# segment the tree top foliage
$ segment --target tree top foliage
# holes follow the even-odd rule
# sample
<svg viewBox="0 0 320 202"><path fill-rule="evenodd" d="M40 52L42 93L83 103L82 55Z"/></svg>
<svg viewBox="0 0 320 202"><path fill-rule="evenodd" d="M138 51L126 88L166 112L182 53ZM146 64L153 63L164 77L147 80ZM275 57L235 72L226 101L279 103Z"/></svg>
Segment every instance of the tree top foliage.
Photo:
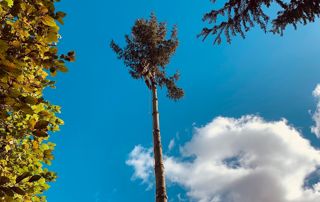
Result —
<svg viewBox="0 0 320 202"><path fill-rule="evenodd" d="M244 38L246 33L257 24L264 32L270 32L281 35L288 25L293 25L295 29L299 23L305 24L316 21L314 20L320 16L320 0L243 0L225 0L222 8L212 10L204 15L203 20L204 21L214 25L209 28L205 26L199 36L202 36L205 40L210 34L215 37L214 43L220 44L222 40L221 36L225 35L227 42L230 43L232 35L233 36L239 35ZM277 10L276 16L273 18L266 14L266 10L272 6ZM271 22L271 28L267 27L270 20ZM217 0L211 0L214 4Z"/></svg>
<svg viewBox="0 0 320 202"><path fill-rule="evenodd" d="M170 60L170 58L175 52L178 45L177 30L176 26L173 28L169 37L167 37L167 30L165 22L158 22L155 15L151 14L150 20L142 19L137 19L132 29L130 35L125 35L126 46L123 49L112 40L110 46L117 55L119 59L123 60L125 65L129 68L130 75L135 79L144 79L149 89L153 85L157 85L161 87L166 87L168 92L167 95L170 99L176 100L182 97L184 93L182 89L176 86L175 82L179 79L179 74L178 72L171 76L166 76L166 68Z"/></svg>
<svg viewBox="0 0 320 202"><path fill-rule="evenodd" d="M55 180L57 174L47 169L53 158L52 152L55 144L48 141L51 133L59 130L59 126L63 124L62 120L55 115L60 112L60 107L52 104L43 97L43 90L48 87L54 87L54 82L48 78L50 73L53 77L57 71L66 72L65 62L74 60L74 51L64 55L58 55L57 43L60 37L58 22L62 24L65 13L55 11L54 3L58 0L1 0L0 5L0 117L0 201L31 202L47 201L43 194L49 187L48 183Z"/></svg>

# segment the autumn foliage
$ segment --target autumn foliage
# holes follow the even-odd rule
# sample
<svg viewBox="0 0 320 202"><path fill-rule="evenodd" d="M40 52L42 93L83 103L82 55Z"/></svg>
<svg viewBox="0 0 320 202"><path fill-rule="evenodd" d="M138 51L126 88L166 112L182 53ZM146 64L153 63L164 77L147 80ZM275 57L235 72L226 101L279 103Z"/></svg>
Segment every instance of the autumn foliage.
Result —
<svg viewBox="0 0 320 202"><path fill-rule="evenodd" d="M48 0L2 0L0 5L0 83L0 201L36 201L46 201L43 192L49 188L48 183L55 180L56 174L46 169L53 158L52 152L55 145L48 141L51 132L58 131L63 121L55 115L60 112L60 107L52 104L43 97L43 92L46 87L54 87L54 82L48 78L50 73L53 77L58 71L66 72L65 61L74 61L74 51L64 55L58 55L57 43L59 38L59 27L57 23L63 24L63 18L67 14L55 11L54 1Z"/></svg>

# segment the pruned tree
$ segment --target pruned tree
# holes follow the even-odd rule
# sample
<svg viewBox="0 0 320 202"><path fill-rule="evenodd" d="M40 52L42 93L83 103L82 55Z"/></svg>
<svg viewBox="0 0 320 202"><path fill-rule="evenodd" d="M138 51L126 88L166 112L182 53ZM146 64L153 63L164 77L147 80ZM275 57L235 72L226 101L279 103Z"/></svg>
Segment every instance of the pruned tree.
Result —
<svg viewBox="0 0 320 202"><path fill-rule="evenodd" d="M230 43L232 35L233 36L239 35L244 38L246 33L257 24L264 32L271 32L275 34L283 35L283 32L288 25L292 25L296 29L298 24L306 25L307 23L314 22L320 15L320 0L286 0L288 1L280 0L225 0L222 8L213 10L205 14L202 20L214 25L211 27L205 27L199 35L205 40L209 35L213 35L215 37L214 42L220 44L222 40L222 35L225 35L227 42ZM274 18L272 18L265 12L271 7L277 10ZM215 4L217 0L210 0ZM271 20L271 27L267 26Z"/></svg>
<svg viewBox="0 0 320 202"><path fill-rule="evenodd" d="M177 32L176 26L174 27L169 38L167 38L167 31L166 24L162 22L158 23L158 21L153 13L150 20L142 19L138 19L132 28L132 31L130 35L125 35L126 45L123 49L113 41L110 44L113 51L117 54L118 58L124 61L125 66L127 66L130 74L134 79L142 79L145 81L147 88L152 91L152 102L153 134L155 170L156 190L156 202L166 202L167 198L162 151L160 132L158 104L157 87L165 87L167 90L167 95L170 99L177 100L183 97L184 93L182 89L176 86L176 82L179 78L179 73L177 73L172 76L167 76L166 72L166 68L171 56L173 55L178 45Z"/></svg>

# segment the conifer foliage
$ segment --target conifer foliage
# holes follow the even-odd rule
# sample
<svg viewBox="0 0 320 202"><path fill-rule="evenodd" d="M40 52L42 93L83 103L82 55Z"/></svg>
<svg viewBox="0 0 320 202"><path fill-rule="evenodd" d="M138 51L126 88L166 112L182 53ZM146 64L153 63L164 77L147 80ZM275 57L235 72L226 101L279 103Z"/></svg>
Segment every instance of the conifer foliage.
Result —
<svg viewBox="0 0 320 202"><path fill-rule="evenodd" d="M205 27L200 34L204 39L210 35L214 35L215 38L214 43L220 44L222 40L221 36L225 35L227 42L231 43L231 37L234 36L239 35L244 38L247 31L248 31L257 24L264 31L282 35L288 25L293 25L295 29L299 23L306 24L315 21L320 15L320 0L291 0L287 1L281 0L225 0L222 8L212 10L204 15L203 20L210 24L214 24L211 28ZM265 13L272 5L277 11L275 17L271 18ZM268 28L268 22L271 21L272 27ZM215 4L217 0L210 0Z"/></svg>
<svg viewBox="0 0 320 202"><path fill-rule="evenodd" d="M167 95L170 99L177 100L183 97L184 93L182 89L176 86L176 82L179 78L179 74L177 73L172 76L166 76L166 66L169 62L170 58L173 54L178 46L177 31L176 27L174 27L169 38L167 40L167 31L166 24L161 22L159 24L154 14L152 14L150 20L140 19L136 21L132 29L131 35L125 35L126 45L123 49L113 41L111 43L111 47L117 55L119 59L123 60L125 65L128 67L130 75L135 79L144 79L147 86L152 92L152 102L153 134L154 153L155 167L156 193L156 202L166 202L167 198L164 171L160 133L158 103L157 88L158 86L167 88Z"/></svg>
<svg viewBox="0 0 320 202"><path fill-rule="evenodd" d="M144 79L149 89L151 89L152 82L161 87L166 87L168 91L167 96L173 100L177 100L183 96L183 90L176 86L175 82L179 79L179 74L178 72L171 76L167 76L165 70L170 58L174 53L178 45L177 32L176 26L173 28L170 38L166 39L167 34L166 23L158 23L154 14L152 14L150 20L138 19L132 29L131 35L126 35L125 38L127 44L125 48L121 48L113 41L110 43L112 48L118 56L119 59L123 60L125 65L129 68L130 75L135 79Z"/></svg>
<svg viewBox="0 0 320 202"><path fill-rule="evenodd" d="M55 180L56 174L47 168L53 158L52 152L55 145L48 141L51 132L59 131L59 126L64 122L55 115L60 112L60 107L53 105L43 97L43 90L48 87L54 87L54 82L48 78L48 74L55 75L57 71L66 72L65 61L74 61L74 52L70 52L66 55L58 55L57 43L59 38L57 21L63 24L63 18L66 14L62 12L55 12L54 0L1 0L0 5L0 107L0 200L7 202L14 201L29 202L46 201L43 192L49 188L48 183Z"/></svg>

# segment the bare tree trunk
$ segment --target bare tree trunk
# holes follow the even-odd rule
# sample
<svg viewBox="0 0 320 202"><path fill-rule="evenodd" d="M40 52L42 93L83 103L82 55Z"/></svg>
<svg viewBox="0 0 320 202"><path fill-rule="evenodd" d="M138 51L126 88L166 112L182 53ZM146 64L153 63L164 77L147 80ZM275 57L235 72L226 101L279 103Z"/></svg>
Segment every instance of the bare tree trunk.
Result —
<svg viewBox="0 0 320 202"><path fill-rule="evenodd" d="M159 115L158 106L157 87L155 83L153 83L152 86L152 103L153 111L152 115L153 119L153 132L154 152L155 169L156 189L156 202L167 202L167 197L165 179L164 170L164 166L162 156L161 136L160 135Z"/></svg>

